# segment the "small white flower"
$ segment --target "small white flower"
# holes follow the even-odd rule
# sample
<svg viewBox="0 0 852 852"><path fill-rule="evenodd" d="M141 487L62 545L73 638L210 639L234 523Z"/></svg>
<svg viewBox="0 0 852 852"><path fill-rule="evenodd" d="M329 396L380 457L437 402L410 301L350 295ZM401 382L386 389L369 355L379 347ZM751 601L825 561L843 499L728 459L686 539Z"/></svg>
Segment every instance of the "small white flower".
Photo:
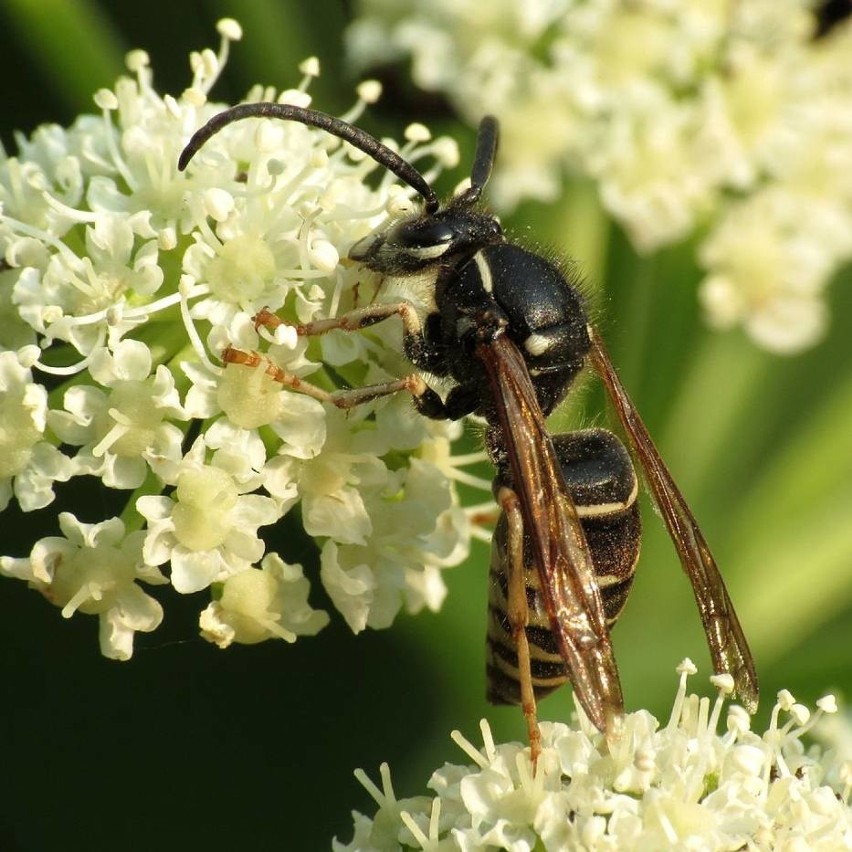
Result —
<svg viewBox="0 0 852 852"><path fill-rule="evenodd" d="M72 474L71 461L54 446L44 440L48 406L47 392L42 386L32 381L31 371L22 366L15 351L0 352L0 511L6 508L13 492L24 510L29 511L44 507L54 500L53 483L66 481Z"/></svg>
<svg viewBox="0 0 852 852"><path fill-rule="evenodd" d="M380 628L390 625L404 603L409 612L418 612L424 605L433 610L439 609L446 591L437 569L467 556L467 547L457 547L469 528L459 511L446 477L434 464L413 458L409 468L393 472L375 462L372 456L328 455L329 463L306 462L307 472L299 478L299 488L323 489L321 495L304 495L303 510L314 514L305 518L306 531L312 523L316 534L330 538L323 547L321 578L327 591L355 633L367 627ZM357 478L360 489L356 492L346 481L348 459L348 476ZM353 531L362 535L355 539Z"/></svg>
<svg viewBox="0 0 852 852"><path fill-rule="evenodd" d="M155 568L145 564L142 558L143 532L126 533L124 524L118 517L96 524L86 524L79 521L69 512L59 514L59 524L64 536L45 538L36 543L28 560L0 557L0 573L26 580L56 606L62 607L62 615L68 619L76 612L99 616L101 653L113 659L126 660L132 656L134 631L152 632L162 621L162 609L159 603L144 592L138 584L139 580L154 584L167 583L166 578Z"/></svg>
<svg viewBox="0 0 852 852"><path fill-rule="evenodd" d="M13 288L13 300L19 305L20 315L36 330L50 339L70 342L80 353L87 355L103 341L103 334L108 330L106 309L132 294L147 297L156 292L162 283L163 272L158 263L158 247L155 239L135 247L134 224L139 225L143 220L134 223L129 216L115 214L100 214L85 229L86 254L76 255L63 243L62 249L51 255L43 272L38 278L22 276ZM100 323L81 323L75 318L104 312ZM144 236L154 236L146 222L142 230Z"/></svg>
<svg viewBox="0 0 852 852"><path fill-rule="evenodd" d="M231 576L223 582L217 597L200 615L201 636L223 648L228 647L231 643L254 644L274 637L293 643L298 635L314 635L330 621L325 611L312 609L307 600L310 584L305 578L301 565L288 565L275 554L268 554L263 560L259 569L249 568Z"/></svg>
<svg viewBox="0 0 852 852"><path fill-rule="evenodd" d="M75 458L76 472L98 476L109 488L132 489L141 486L154 459L180 459L183 432L168 419L185 420L172 375L164 365L157 366L155 374L151 376L152 360L150 349L140 341L127 339L119 342L112 353L105 349L95 351L90 363L89 373L107 392L90 385L76 385L67 391L64 397L65 410L50 412L50 426L64 443L83 446Z"/></svg>
<svg viewBox="0 0 852 852"><path fill-rule="evenodd" d="M783 353L795 352L809 345L823 334L828 319L822 293L831 265L830 255L816 249L819 230L824 237L832 232L825 217L820 215L820 207L814 202L807 217L801 217L800 202L787 188L776 187L753 195L746 201L732 207L727 217L708 237L701 249L701 261L714 271L703 281L700 296L711 321L721 328L743 323L748 333L765 348Z"/></svg>
<svg viewBox="0 0 852 852"><path fill-rule="evenodd" d="M230 474L238 482L241 489L247 491L255 491L263 484L262 469L266 461L266 453L264 445L256 431L237 428L226 419L220 419L210 425L204 434L204 443L209 449L214 451L215 464Z"/></svg>
<svg viewBox="0 0 852 852"><path fill-rule="evenodd" d="M360 769L356 775L379 806L374 820L355 812L355 833L351 844L332 843L337 852L398 848L455 850L498 849L528 852L536 848L604 850L611 852L652 849L725 850L744 848L759 850L794 849L837 850L851 847L852 829L849 780L841 781L836 767L848 765L851 757L802 746L802 737L831 706L826 702L809 721L791 718L782 723L780 703L773 712L769 729L762 735L750 731L739 707L730 707L727 733L716 733L727 691L724 684L715 703L686 693L686 678L694 667L683 668L670 722L662 727L646 710L626 715L620 735L608 740L579 712L574 728L560 723L542 723L543 749L535 769L530 765L529 750L517 742L496 746L486 720L481 723L484 747L479 750L457 731L451 736L472 762L469 766L446 765L434 772L427 785L435 795L399 800L394 793L387 764L381 767L382 790L372 783Z"/></svg>
<svg viewBox="0 0 852 852"><path fill-rule="evenodd" d="M156 566L171 562L171 584L181 593L195 592L242 570L261 558L265 546L257 536L258 527L273 523L280 518L274 500L268 497L243 493L246 489L228 469L228 455L218 450L207 463L205 442L202 436L195 443L186 456L169 471L162 470L167 483L176 486L172 496L144 496L137 499L136 508L149 524L142 554L147 564Z"/></svg>
<svg viewBox="0 0 852 852"><path fill-rule="evenodd" d="M326 435L326 415L324 406L315 399L286 391L263 369L248 370L233 365L223 370L216 387L216 407L222 410L234 425L247 429L255 429L266 425L275 432L282 442L279 453L305 459L315 457L324 446ZM289 372L298 375L294 360L276 359L276 364L286 363Z"/></svg>

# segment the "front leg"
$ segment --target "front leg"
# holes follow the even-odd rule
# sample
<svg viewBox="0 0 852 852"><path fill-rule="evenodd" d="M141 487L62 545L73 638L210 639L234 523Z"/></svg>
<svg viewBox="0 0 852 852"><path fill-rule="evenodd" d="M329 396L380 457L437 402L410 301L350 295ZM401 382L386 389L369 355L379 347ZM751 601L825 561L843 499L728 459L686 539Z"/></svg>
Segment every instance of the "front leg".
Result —
<svg viewBox="0 0 852 852"><path fill-rule="evenodd" d="M440 344L434 341L439 325L436 314L429 314L424 325L418 312L411 303L403 300L395 303L374 304L347 312L338 316L295 325L296 333L301 336L316 336L335 330L351 332L367 328L396 315L400 317L403 327L403 344L406 357L418 368L439 375L446 375L444 351ZM285 322L267 309L263 309L253 318L257 327L264 327L273 331Z"/></svg>
<svg viewBox="0 0 852 852"><path fill-rule="evenodd" d="M403 391L409 392L419 412L436 419L446 419L444 403L433 389L429 388L419 375L411 374L398 380L357 388L327 391L279 367L268 357L259 353L229 347L223 352L222 359L226 364L237 364L253 368L257 368L265 364L265 372L276 382L295 391L346 410L376 399Z"/></svg>
<svg viewBox="0 0 852 852"><path fill-rule="evenodd" d="M402 391L409 392L419 413L432 419L457 419L454 406L449 409L439 395L417 374L411 374L398 380L357 388L329 392L282 369L266 356L229 347L223 354L223 361L256 368L265 362L267 374L280 384L342 409L349 409L370 401ZM378 323L394 315L399 315L402 321L406 356L418 367L426 370L435 360L435 348L427 339L418 313L410 302L400 301L395 303L370 305L341 315L294 326L300 336L321 335L333 330L356 331ZM273 331L286 322L264 307L254 318L255 326Z"/></svg>

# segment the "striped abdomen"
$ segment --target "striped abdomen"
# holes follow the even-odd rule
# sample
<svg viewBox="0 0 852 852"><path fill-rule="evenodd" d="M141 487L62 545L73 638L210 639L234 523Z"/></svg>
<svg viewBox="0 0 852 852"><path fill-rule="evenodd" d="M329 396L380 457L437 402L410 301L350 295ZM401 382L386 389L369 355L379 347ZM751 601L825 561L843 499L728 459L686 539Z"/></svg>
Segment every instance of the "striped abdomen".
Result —
<svg viewBox="0 0 852 852"><path fill-rule="evenodd" d="M608 626L612 626L622 611L632 584L640 545L640 523L637 500L638 482L629 454L615 435L601 428L553 436L553 440L567 486L577 509L594 564ZM520 700L516 651L507 614L508 561L506 516L501 516L494 531L489 586L486 662L488 701L497 704L519 704ZM529 615L526 631L530 647L532 682L537 699L543 697L569 679L567 669L556 643L539 589L539 573L530 556L529 542L525 535L523 567Z"/></svg>

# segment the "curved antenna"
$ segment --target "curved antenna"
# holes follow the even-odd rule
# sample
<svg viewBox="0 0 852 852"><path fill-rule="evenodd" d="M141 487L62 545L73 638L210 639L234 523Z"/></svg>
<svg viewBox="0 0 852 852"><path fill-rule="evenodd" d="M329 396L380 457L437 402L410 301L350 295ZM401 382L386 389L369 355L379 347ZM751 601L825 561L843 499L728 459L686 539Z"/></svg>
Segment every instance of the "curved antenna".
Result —
<svg viewBox="0 0 852 852"><path fill-rule="evenodd" d="M273 118L294 121L319 128L345 141L366 154L378 164L384 167L423 197L427 212L435 213L440 205L437 195L420 172L398 154L371 135L347 122L323 112L294 105L274 102L258 102L237 105L216 115L195 132L181 154L178 163L179 170L184 171L191 159L210 138L229 124L250 117Z"/></svg>
<svg viewBox="0 0 852 852"><path fill-rule="evenodd" d="M465 207L473 205L480 199L482 192L490 177L495 162L499 136L499 124L495 116L487 115L481 119L478 129L475 153L470 177L471 185L453 200L453 205L457 207Z"/></svg>
<svg viewBox="0 0 852 852"><path fill-rule="evenodd" d="M478 128L475 155L471 173L471 181L472 187L479 188L479 195L489 180L496 157L499 137L499 123L493 115L487 115L482 118Z"/></svg>

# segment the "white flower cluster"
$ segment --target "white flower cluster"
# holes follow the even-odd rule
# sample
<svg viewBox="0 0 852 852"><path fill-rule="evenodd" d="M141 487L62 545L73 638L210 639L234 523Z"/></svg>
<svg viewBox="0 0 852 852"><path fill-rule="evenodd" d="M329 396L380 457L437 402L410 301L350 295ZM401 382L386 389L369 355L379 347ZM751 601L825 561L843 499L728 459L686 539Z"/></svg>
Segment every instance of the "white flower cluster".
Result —
<svg viewBox="0 0 852 852"><path fill-rule="evenodd" d="M716 733L729 685L722 676L717 702L686 693L686 678L696 669L687 659L681 667L680 685L669 722L663 728L646 710L626 715L622 732L609 742L582 715L576 728L558 723L542 723L543 751L533 771L527 748L516 742L496 746L487 722L481 724L484 746L480 751L457 732L452 737L473 763L465 766L447 764L432 775L428 785L435 795L396 799L386 763L381 768L382 790L359 771L356 775L380 807L373 820L354 812L355 830L351 844L333 843L336 852L411 849L473 852L477 850L579 850L617 852L671 849L710 852L717 850L825 850L831 852L852 848L852 755L803 745L802 738L821 717L838 709L832 695L819 700L813 715L786 691L780 692L767 731L761 735L749 730L749 715L739 706L729 707L725 734Z"/></svg>
<svg viewBox="0 0 852 852"><path fill-rule="evenodd" d="M815 39L816 24L809 0L645 0L627 3L614 0L457 0L453 2L360 0L361 16L349 30L350 55L359 66L411 55L414 80L423 88L442 90L469 121L493 112L502 122L501 162L491 189L495 201L510 207L523 198L554 199L565 172L594 180L605 209L626 228L636 248L644 253L699 233L699 261L707 271L700 296L711 323L722 328L740 324L757 343L776 352L795 352L817 341L828 323L822 293L833 272L852 255L852 22Z"/></svg>
<svg viewBox="0 0 852 852"><path fill-rule="evenodd" d="M91 525L66 512L58 518L63 537L44 538L26 555L0 556L0 573L26 580L69 615L76 611L100 615L102 653L123 660L132 654L133 631L155 629L162 617L161 607L138 583L169 583L181 594L210 588L212 603L200 616L202 635L220 645L317 633L329 616L310 607L303 569L269 553L259 534L299 503L305 529L321 546L322 584L353 630L388 625L400 609L438 608L444 593L440 570L465 558L471 531L466 513L457 506L448 442L458 431L415 415L408 399L384 398L347 413L285 387L270 376L269 364L329 390L393 379L406 370L392 320L370 334L332 333L320 339L300 339L292 326L341 312L375 297L372 282L340 256L407 200L386 174L371 189L364 180L377 165L322 132L294 123L242 121L211 139L185 174L177 171L178 156L192 133L221 108L206 100L240 27L223 19L221 49L191 55L192 83L179 98L155 92L147 56L140 50L127 56L131 76L95 96L102 115L80 117L71 127L45 126L18 140L19 154L0 158L0 512L15 498L23 511L42 509L54 501L54 485L79 476L98 477L118 505L117 516ZM449 140L433 141L417 126L402 151L410 159L432 157L438 170L458 156ZM279 101L308 105L307 85L318 72L316 60L307 60L299 88L277 94ZM221 363L228 347L258 354L259 366ZM364 83L350 121L380 94L376 84ZM261 309L275 311L284 322L273 332L253 323ZM276 92L256 89L247 100L275 100Z"/></svg>

